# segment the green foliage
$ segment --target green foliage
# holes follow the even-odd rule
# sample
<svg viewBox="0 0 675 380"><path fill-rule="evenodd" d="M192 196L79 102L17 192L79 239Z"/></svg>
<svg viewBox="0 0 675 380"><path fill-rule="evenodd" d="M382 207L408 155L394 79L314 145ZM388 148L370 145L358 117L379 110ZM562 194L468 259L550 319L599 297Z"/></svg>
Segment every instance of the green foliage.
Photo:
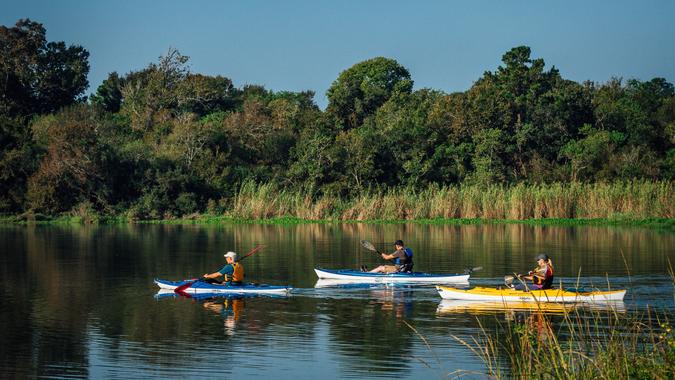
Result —
<svg viewBox="0 0 675 380"><path fill-rule="evenodd" d="M27 193L28 208L49 213L54 213L68 210L77 203L84 201L94 202L100 207L104 207L107 203L108 188L107 183L109 179L104 171L107 149L99 140L96 128L97 122L91 109L85 105L78 105L65 109L57 114L37 119L31 127L35 139L46 152L37 170L29 177Z"/></svg>
<svg viewBox="0 0 675 380"><path fill-rule="evenodd" d="M88 86L87 76L89 69L88 52L80 46L66 46L64 42L46 42L46 31L42 25L27 19L21 19L12 28L0 26L0 87L2 91L0 98L0 113L11 117L24 116L54 112L65 106L73 104Z"/></svg>
<svg viewBox="0 0 675 380"><path fill-rule="evenodd" d="M81 47L46 41L43 25L22 19L13 27L0 27L0 103L0 212L38 211L51 214L96 211L100 216L125 214L131 218L174 218L198 212L221 213L229 211L245 184L284 190L303 215L330 215L343 219L437 216L503 218L517 213L517 218L602 214L573 211L577 200L570 189L560 191L557 183L616 183L639 180L669 183L675 175L675 89L663 77L646 81L613 79L604 84L578 83L563 78L555 67L547 68L543 58L531 57L530 47L518 46L506 52L495 72L485 72L468 91L448 94L430 89L414 90L410 72L393 59L378 57L359 62L339 74L327 92L328 108L322 112L313 101L314 92L275 92L254 84L236 88L230 78L189 73L188 58L173 48L146 68L120 76L113 71L86 103L76 105L86 85L88 53ZM520 208L509 204L518 200Z"/></svg>
<svg viewBox="0 0 675 380"><path fill-rule="evenodd" d="M130 118L132 127L136 130L147 132L151 131L164 122L170 119L179 102L179 88L188 75L189 71L186 65L189 58L180 54L176 49L169 49L166 55L160 57L158 64L151 64L143 71L129 75L124 79L125 84L122 89L123 101L121 111Z"/></svg>
<svg viewBox="0 0 675 380"><path fill-rule="evenodd" d="M118 76L117 72L112 72L102 83L98 88L95 94L90 97L90 101L104 110L108 112L115 113L119 112L122 101L122 88L124 85L124 80Z"/></svg>
<svg viewBox="0 0 675 380"><path fill-rule="evenodd" d="M16 121L0 116L0 212L19 212L22 208L27 187L27 180L29 175L37 169L39 161L41 155L39 150L32 142L30 130Z"/></svg>
<svg viewBox="0 0 675 380"><path fill-rule="evenodd" d="M344 127L351 128L360 125L367 116L374 114L377 109L391 97L399 93L408 93L412 90L413 82L408 71L394 60L382 57L378 57L361 62L342 72L326 92L329 102L327 111L335 115Z"/></svg>

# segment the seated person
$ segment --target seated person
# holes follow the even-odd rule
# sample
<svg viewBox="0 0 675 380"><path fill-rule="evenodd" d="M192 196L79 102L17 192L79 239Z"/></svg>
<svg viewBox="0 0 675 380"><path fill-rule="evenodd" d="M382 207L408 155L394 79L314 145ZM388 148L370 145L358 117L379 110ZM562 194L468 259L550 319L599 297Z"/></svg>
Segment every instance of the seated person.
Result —
<svg viewBox="0 0 675 380"><path fill-rule="evenodd" d="M224 254L227 264L218 271L210 274L204 274L203 276L206 280L206 282L213 283L218 283L232 285L239 285L243 284L244 278L244 267L237 260L237 254L231 251ZM223 276L223 281L221 282L216 279L221 276Z"/></svg>
<svg viewBox="0 0 675 380"><path fill-rule="evenodd" d="M553 266L549 257L545 254L541 254L536 257L538 267L528 273L528 275L524 275L518 274L517 276L522 282L513 288L519 290L532 290L549 289L552 287L554 274L553 271Z"/></svg>
<svg viewBox="0 0 675 380"><path fill-rule="evenodd" d="M403 240L397 240L394 244L396 251L390 254L382 253L381 257L387 260L393 260L394 265L382 265L368 272L372 273L385 273L408 272L412 271L413 264L412 257L412 250L404 246ZM367 268L361 267L363 271Z"/></svg>

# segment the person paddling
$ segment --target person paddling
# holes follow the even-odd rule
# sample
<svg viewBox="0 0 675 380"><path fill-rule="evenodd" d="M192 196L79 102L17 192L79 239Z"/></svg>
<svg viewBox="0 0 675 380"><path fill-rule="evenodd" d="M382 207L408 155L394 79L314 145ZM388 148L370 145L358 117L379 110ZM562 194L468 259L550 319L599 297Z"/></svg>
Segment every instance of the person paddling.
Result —
<svg viewBox="0 0 675 380"><path fill-rule="evenodd" d="M231 285L239 285L243 284L244 278L244 268L242 264L237 261L237 253L230 251L223 255L226 259L227 264L218 271L208 274L203 275L207 282L212 283L219 283ZM221 282L216 279L221 276L223 276L223 281Z"/></svg>
<svg viewBox="0 0 675 380"><path fill-rule="evenodd" d="M382 258L388 260L393 260L394 265L381 265L374 269L369 271L371 273L386 273L407 272L411 272L413 267L413 251L405 246L402 240L397 240L394 244L396 251L390 254L381 253ZM362 271L367 271L367 267L361 266Z"/></svg>
<svg viewBox="0 0 675 380"><path fill-rule="evenodd" d="M530 290L549 289L552 287L554 274L552 262L546 254L541 254L536 257L538 267L531 271L526 275L518 274L517 278L524 282L526 281L531 282L531 284L525 283L521 283L515 286L514 289L519 290Z"/></svg>

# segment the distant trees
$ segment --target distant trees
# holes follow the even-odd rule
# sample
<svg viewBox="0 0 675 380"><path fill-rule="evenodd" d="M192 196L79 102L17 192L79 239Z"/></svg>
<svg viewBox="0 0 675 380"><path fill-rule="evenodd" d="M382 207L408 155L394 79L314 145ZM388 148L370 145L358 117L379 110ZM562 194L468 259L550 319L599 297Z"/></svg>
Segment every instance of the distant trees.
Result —
<svg viewBox="0 0 675 380"><path fill-rule="evenodd" d="M18 20L14 27L0 26L0 113L9 117L26 116L53 112L78 100L88 85L87 76L89 69L88 59L89 53L80 46L66 46L64 42L46 42L46 31L42 25L28 19Z"/></svg>
<svg viewBox="0 0 675 380"><path fill-rule="evenodd" d="M672 84L660 77L648 81L612 79L606 83L577 83L563 78L555 67L548 68L542 58L532 58L530 47L518 46L505 53L495 72L485 72L467 91L448 94L432 89L414 89L409 71L393 59L379 57L360 62L342 72L327 91L328 107L322 112L313 101L314 92L274 92L253 84L236 88L229 78L191 73L188 68L189 59L174 48L142 70L121 74L113 71L85 103L83 93L87 85L88 53L81 47L46 41L43 25L22 19L13 28L0 27L0 212L40 211L53 214L91 208L104 213L143 218L165 218L226 208L242 184L264 183L294 191L305 190L311 194L353 197L368 192L404 187L413 191L437 185L468 183L479 185L572 181L595 182L638 178L672 180L675 173L675 91Z"/></svg>

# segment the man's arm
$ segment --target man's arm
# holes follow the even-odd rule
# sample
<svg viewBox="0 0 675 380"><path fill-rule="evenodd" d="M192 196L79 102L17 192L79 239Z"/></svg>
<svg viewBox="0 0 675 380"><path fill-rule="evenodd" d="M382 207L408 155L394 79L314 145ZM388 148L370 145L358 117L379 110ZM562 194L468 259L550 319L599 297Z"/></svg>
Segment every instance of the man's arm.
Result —
<svg viewBox="0 0 675 380"><path fill-rule="evenodd" d="M404 254L405 256L405 252L400 250L391 254L381 253L382 257L387 260L392 260L398 257L401 257L401 254Z"/></svg>
<svg viewBox="0 0 675 380"><path fill-rule="evenodd" d="M207 278L216 278L220 276L224 276L226 274L231 274L234 272L234 268L229 263L222 268L218 271L214 272L210 274L206 274L202 277Z"/></svg>

